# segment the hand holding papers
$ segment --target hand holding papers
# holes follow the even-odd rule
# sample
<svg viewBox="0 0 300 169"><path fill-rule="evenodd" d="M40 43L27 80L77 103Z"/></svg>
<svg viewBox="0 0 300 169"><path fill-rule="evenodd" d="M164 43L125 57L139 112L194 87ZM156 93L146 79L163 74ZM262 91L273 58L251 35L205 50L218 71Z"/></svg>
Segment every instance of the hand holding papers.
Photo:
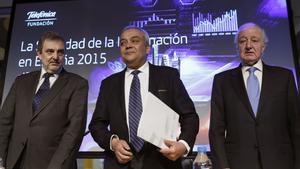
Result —
<svg viewBox="0 0 300 169"><path fill-rule="evenodd" d="M148 93L146 105L141 117L139 124L138 131L137 135L147 141L160 148L164 148L168 147L164 144L164 140L169 140L176 141L176 137L178 136L179 128L179 115L159 99L151 93L149 91Z"/></svg>

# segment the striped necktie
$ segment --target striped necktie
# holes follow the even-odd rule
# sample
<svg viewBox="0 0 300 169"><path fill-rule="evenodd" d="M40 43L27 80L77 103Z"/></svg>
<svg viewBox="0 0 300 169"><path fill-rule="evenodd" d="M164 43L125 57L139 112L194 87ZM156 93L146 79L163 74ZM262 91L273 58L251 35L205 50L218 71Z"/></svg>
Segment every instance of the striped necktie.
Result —
<svg viewBox="0 0 300 169"><path fill-rule="evenodd" d="M46 73L43 75L44 81L38 90L33 99L32 108L33 106L33 112L35 112L39 107L42 100L42 99L50 89L50 85L49 78L53 75L49 73Z"/></svg>
<svg viewBox="0 0 300 169"><path fill-rule="evenodd" d="M129 98L129 119L130 135L130 139L131 143L136 151L137 152L139 152L143 146L144 141L140 138L137 136L137 132L140 119L142 112L142 103L140 87L140 83L138 75L141 72L138 70L136 70L131 73L133 75L133 79L131 84Z"/></svg>

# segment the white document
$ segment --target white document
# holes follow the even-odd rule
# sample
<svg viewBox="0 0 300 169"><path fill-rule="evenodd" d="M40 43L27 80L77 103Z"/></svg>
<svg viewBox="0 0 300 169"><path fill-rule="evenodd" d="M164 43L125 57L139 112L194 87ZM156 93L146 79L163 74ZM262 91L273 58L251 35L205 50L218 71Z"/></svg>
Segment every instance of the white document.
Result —
<svg viewBox="0 0 300 169"><path fill-rule="evenodd" d="M137 135L147 141L160 148L164 148L168 147L164 144L164 139L169 140L176 141L176 137L178 136L180 131L179 130L180 125L179 122L179 115L159 99L155 96L152 93L148 92L147 99L147 101L139 123L138 131Z"/></svg>

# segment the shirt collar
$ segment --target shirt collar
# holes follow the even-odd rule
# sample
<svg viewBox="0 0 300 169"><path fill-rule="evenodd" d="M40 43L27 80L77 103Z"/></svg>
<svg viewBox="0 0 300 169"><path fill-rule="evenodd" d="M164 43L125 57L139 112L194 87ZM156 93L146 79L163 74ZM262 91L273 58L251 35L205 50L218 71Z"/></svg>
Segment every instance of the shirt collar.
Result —
<svg viewBox="0 0 300 169"><path fill-rule="evenodd" d="M138 70L142 73L144 73L149 67L149 63L146 61L142 66L138 68L137 70ZM126 72L127 75L129 75L135 70L137 69L134 69L132 69L127 67Z"/></svg>
<svg viewBox="0 0 300 169"><path fill-rule="evenodd" d="M254 67L261 72L262 72L263 68L262 60L260 59L259 59L256 64L255 64L252 66L243 65L242 68L242 72L246 72L250 67Z"/></svg>
<svg viewBox="0 0 300 169"><path fill-rule="evenodd" d="M40 80L42 79L44 74L47 73L43 66L42 67L41 69ZM62 66L58 71L58 72L52 75L55 77L59 77L57 76L61 73L62 69Z"/></svg>

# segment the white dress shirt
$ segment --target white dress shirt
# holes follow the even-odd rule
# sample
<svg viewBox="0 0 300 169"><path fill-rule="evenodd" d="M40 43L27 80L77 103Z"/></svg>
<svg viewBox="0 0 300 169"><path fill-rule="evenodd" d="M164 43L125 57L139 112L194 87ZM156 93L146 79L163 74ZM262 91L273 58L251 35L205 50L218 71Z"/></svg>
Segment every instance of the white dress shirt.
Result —
<svg viewBox="0 0 300 169"><path fill-rule="evenodd" d="M254 67L258 68L257 69L254 73L258 79L259 83L260 90L261 90L262 82L263 69L263 65L261 59L258 62L252 66ZM249 76L250 72L248 70L251 66L249 66L243 65L242 67L242 71L244 82L246 88L247 90L247 80Z"/></svg>

